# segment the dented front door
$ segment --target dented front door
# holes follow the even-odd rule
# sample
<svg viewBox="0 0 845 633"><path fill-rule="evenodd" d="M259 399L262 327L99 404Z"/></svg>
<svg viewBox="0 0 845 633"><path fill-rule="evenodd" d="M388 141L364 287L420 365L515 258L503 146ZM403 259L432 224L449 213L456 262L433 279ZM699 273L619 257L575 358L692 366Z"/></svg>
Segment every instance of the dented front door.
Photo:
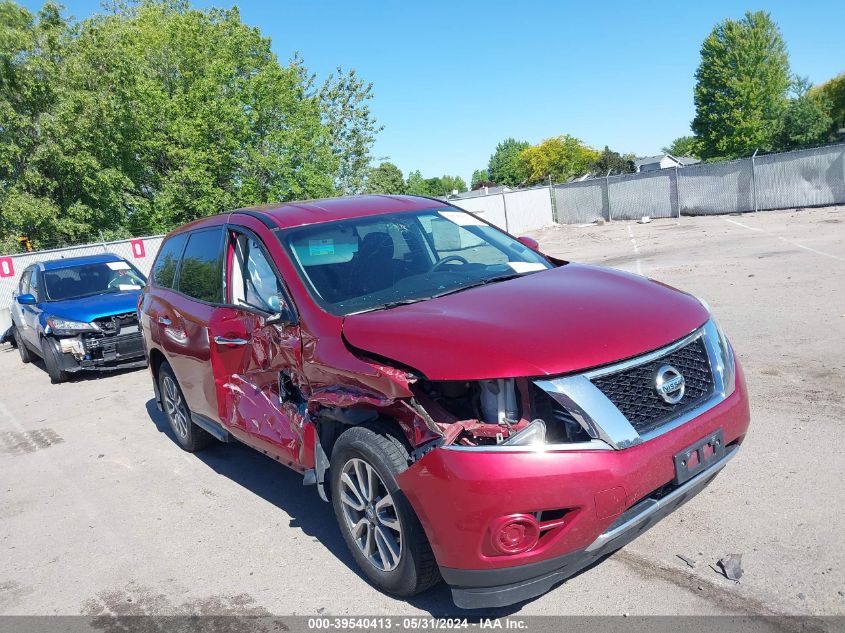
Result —
<svg viewBox="0 0 845 633"><path fill-rule="evenodd" d="M267 315L234 307L216 309L209 326L212 365L218 397L219 418L230 433L243 442L298 470L302 470L298 457L302 439L302 422L304 407L297 385L301 360L301 345L298 325L267 323Z"/></svg>

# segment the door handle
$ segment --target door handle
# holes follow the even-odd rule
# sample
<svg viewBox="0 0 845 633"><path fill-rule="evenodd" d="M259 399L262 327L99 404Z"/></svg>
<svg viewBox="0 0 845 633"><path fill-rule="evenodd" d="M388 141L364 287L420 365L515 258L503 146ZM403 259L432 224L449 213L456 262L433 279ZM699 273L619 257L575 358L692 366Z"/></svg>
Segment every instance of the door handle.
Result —
<svg viewBox="0 0 845 633"><path fill-rule="evenodd" d="M157 320L159 324L166 326L170 326L172 323L171 319L165 316L159 316Z"/></svg>
<svg viewBox="0 0 845 633"><path fill-rule="evenodd" d="M242 346L247 345L249 341L245 339L241 338L231 338L220 336L214 336L214 342L219 345L236 346Z"/></svg>

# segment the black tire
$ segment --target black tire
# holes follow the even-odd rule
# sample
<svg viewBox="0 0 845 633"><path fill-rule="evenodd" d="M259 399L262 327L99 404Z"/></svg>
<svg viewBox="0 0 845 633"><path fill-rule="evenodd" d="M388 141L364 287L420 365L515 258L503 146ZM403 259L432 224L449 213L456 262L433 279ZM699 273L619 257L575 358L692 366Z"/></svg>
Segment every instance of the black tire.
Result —
<svg viewBox="0 0 845 633"><path fill-rule="evenodd" d="M61 368L60 352L54 339L47 337L41 338L41 351L47 373L50 378L52 384L57 384L65 382L69 379L69 373L65 371Z"/></svg>
<svg viewBox="0 0 845 633"><path fill-rule="evenodd" d="M333 448L330 464L332 503L337 521L344 539L356 562L367 578L381 590L399 597L409 597L426 590L438 583L440 579L439 569L421 524L407 499L397 485L395 477L408 468L409 455L405 446L389 424L378 422L350 428L340 435ZM386 495L370 494L368 504L370 515L361 510L360 517L354 515L356 511L343 501L343 495L349 488L347 483L342 483L344 469L362 462L370 466L377 474L380 480L375 487ZM358 518L358 524L365 522L364 528L360 530L362 543L372 534L374 547L387 546L383 536L386 528L378 505L390 499L386 519L391 523L398 517L398 529L390 528L394 544L400 544L398 561L392 569L384 569L385 558L395 561L395 557L374 552L369 558L353 533L352 523ZM374 556L382 563L370 559Z"/></svg>
<svg viewBox="0 0 845 633"><path fill-rule="evenodd" d="M30 363L33 359L32 353L25 343L17 327L13 327L13 335L14 341L19 353L22 363Z"/></svg>
<svg viewBox="0 0 845 633"><path fill-rule="evenodd" d="M213 442L213 437L191 421L191 413L175 375L169 364L165 362L160 367L158 373L159 387L164 411L177 442L182 449L192 453L200 451Z"/></svg>

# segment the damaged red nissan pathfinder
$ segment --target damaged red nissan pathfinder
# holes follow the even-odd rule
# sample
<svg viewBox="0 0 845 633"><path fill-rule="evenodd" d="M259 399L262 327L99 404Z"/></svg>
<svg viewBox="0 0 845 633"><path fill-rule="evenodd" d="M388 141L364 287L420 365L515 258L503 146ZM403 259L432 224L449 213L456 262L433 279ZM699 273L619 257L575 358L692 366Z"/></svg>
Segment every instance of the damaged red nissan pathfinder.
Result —
<svg viewBox="0 0 845 633"><path fill-rule="evenodd" d="M243 442L298 472L332 506L345 541L364 574L376 586L397 596L412 596L444 578L461 608L502 606L536 596L629 541L702 490L736 453L750 422L744 379L729 342L699 299L658 282L624 272L562 261L542 254L532 238L514 238L485 221L439 200L398 196L362 196L242 209L193 222L172 232L163 242L138 308L156 396L182 449L195 452L214 440Z"/></svg>

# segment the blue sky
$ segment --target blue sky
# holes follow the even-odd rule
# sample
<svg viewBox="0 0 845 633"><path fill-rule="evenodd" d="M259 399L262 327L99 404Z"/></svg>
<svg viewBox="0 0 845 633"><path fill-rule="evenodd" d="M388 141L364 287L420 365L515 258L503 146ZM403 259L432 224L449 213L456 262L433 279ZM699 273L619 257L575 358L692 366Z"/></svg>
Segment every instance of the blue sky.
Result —
<svg viewBox="0 0 845 633"><path fill-rule="evenodd" d="M324 77L337 66L356 69L362 77L374 83L375 98L371 106L384 128L375 146L375 157L388 157L405 172L419 168L426 177L455 173L468 180L473 170L485 166L498 141L510 136L533 142L567 132L600 149L606 144L617 151L649 156L678 136L688 134L693 113L693 86L700 45L715 23L725 18L740 18L746 10L768 10L781 28L788 47L793 71L818 84L845 70L842 29L845 19L845 1L768 2L763 6L724 1L646 3L637 1L597 3L549 1L523 2L410 1L236 2L199 0L195 6L239 6L245 22L260 27L283 61L299 50L309 68ZM81 19L100 9L98 0L64 0L69 14ZM43 3L27 0L23 4L35 10Z"/></svg>

